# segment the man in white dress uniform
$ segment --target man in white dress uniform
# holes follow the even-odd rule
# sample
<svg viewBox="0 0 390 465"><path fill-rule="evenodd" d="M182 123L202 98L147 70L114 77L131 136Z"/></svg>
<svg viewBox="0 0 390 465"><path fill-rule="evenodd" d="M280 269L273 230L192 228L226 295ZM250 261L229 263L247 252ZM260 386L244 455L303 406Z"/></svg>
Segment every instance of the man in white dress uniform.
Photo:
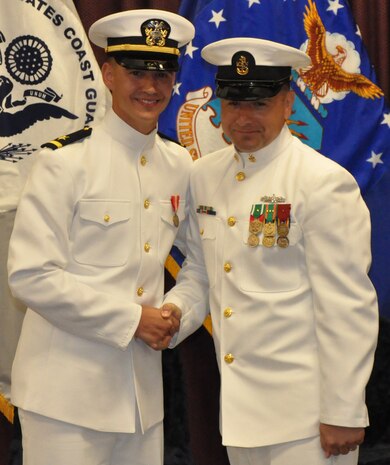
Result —
<svg viewBox="0 0 390 465"><path fill-rule="evenodd" d="M346 170L293 137L286 124L292 110L294 95L289 86L291 69L307 68L311 61L303 52L284 45L258 39L232 38L210 44L202 50L203 59L218 66L216 94L221 100L223 130L233 144L196 161L190 180L190 225L187 246L187 259L175 286L165 298L167 308L179 308L183 313L176 344L192 332L204 319L206 309L200 310L195 302L200 294L209 292L214 342L221 378L220 407L220 429L232 465L303 465L356 464L368 417L365 402L365 388L372 369L378 322L376 294L367 275L370 263L370 218L356 182Z"/></svg>
<svg viewBox="0 0 390 465"><path fill-rule="evenodd" d="M112 96L112 106L101 125L93 129L87 128L51 142L38 156L19 205L10 244L8 265L10 286L14 295L28 306L12 372L12 401L19 409L23 434L24 465L163 465L163 405L161 351L178 328L178 316L163 317L160 308L163 297L164 263L184 219L191 158L185 149L157 135L157 119L169 102L178 65L179 48L194 37L194 27L190 22L176 14L157 10L132 10L102 18L92 25L89 35L93 43L106 49L107 59L102 68L104 81Z"/></svg>

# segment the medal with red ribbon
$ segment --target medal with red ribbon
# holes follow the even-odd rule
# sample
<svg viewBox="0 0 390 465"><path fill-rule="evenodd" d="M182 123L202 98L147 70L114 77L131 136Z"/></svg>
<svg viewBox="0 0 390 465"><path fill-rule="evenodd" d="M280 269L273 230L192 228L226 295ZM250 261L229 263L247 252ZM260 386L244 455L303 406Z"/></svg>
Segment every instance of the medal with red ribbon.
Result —
<svg viewBox="0 0 390 465"><path fill-rule="evenodd" d="M171 198L171 203L174 214L173 215L173 223L175 227L178 227L179 225L179 219L177 214L179 206L180 200L180 196L178 195L172 195Z"/></svg>

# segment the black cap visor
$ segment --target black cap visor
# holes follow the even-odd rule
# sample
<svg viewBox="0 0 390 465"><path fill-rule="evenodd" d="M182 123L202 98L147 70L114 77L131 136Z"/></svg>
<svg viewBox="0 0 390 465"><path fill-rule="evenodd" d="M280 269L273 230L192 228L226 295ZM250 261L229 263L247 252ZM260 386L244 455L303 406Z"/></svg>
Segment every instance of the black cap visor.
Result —
<svg viewBox="0 0 390 465"><path fill-rule="evenodd" d="M113 56L118 64L128 69L155 71L162 71L175 72L179 70L178 57L170 54L152 53L141 53L133 52L131 53L112 53L109 55Z"/></svg>
<svg viewBox="0 0 390 465"><path fill-rule="evenodd" d="M222 99L237 101L254 101L273 97L278 94L284 85L290 83L290 77L275 81L245 81L243 80L239 81L223 80L217 79L216 96Z"/></svg>

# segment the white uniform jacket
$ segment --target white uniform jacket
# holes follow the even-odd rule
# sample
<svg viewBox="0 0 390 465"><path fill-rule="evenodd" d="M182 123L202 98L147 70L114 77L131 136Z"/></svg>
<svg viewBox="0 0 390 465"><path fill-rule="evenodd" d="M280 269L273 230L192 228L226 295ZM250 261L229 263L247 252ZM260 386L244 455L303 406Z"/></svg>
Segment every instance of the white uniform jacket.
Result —
<svg viewBox="0 0 390 465"><path fill-rule="evenodd" d="M101 125L94 129L91 136L55 151L48 149L42 151L33 167L18 209L9 249L9 284L14 295L26 303L29 308L25 318L12 372L12 402L17 406L52 418L102 431L121 432L134 432L136 411L138 410L144 430L163 419L163 404L161 355L133 336L139 322L142 304L160 307L163 297L164 263L179 229L174 224L171 196L180 195L180 201L177 215L183 222L190 170L193 164L188 152L178 145L160 138L155 132L146 136L137 132L110 111Z"/></svg>
<svg viewBox="0 0 390 465"><path fill-rule="evenodd" d="M220 411L223 442L227 446L252 447L284 442L317 435L320 421L329 424L349 426L366 426L368 422L364 390L372 368L377 336L377 305L375 292L367 274L370 263L370 218L355 181L346 170L302 143L285 127L277 138L267 147L252 154L236 154L232 145L195 162L190 183L190 225L187 261L173 290L166 296L165 301L175 303L185 311L177 344L198 326L205 316L206 309L192 304L196 292L207 293L207 284L203 277L207 269L214 342L221 375ZM262 203L262 196L285 197L285 203L291 204L291 219L288 248L262 246L263 233L259 237L260 245L252 247L248 244L250 216L253 205Z"/></svg>

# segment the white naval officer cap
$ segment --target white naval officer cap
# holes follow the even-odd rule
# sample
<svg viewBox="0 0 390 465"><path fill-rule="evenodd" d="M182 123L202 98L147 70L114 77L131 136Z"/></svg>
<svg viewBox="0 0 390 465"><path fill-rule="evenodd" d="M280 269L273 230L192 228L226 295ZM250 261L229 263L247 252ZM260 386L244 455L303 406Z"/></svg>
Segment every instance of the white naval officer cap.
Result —
<svg viewBox="0 0 390 465"><path fill-rule="evenodd" d="M292 69L305 68L311 63L310 57L302 51L286 45L258 38L236 37L218 41L210 44L203 48L201 52L202 57L208 62L218 66L216 77L216 95L222 99L237 100L255 100L272 97L280 91L284 84L290 82Z"/></svg>
<svg viewBox="0 0 390 465"><path fill-rule="evenodd" d="M120 65L130 69L178 71L178 58L180 54L179 48L192 40L195 34L195 29L191 22L179 15L171 12L153 9L135 9L112 14L98 20L89 28L89 38L96 45L103 48L109 56L113 56Z"/></svg>

